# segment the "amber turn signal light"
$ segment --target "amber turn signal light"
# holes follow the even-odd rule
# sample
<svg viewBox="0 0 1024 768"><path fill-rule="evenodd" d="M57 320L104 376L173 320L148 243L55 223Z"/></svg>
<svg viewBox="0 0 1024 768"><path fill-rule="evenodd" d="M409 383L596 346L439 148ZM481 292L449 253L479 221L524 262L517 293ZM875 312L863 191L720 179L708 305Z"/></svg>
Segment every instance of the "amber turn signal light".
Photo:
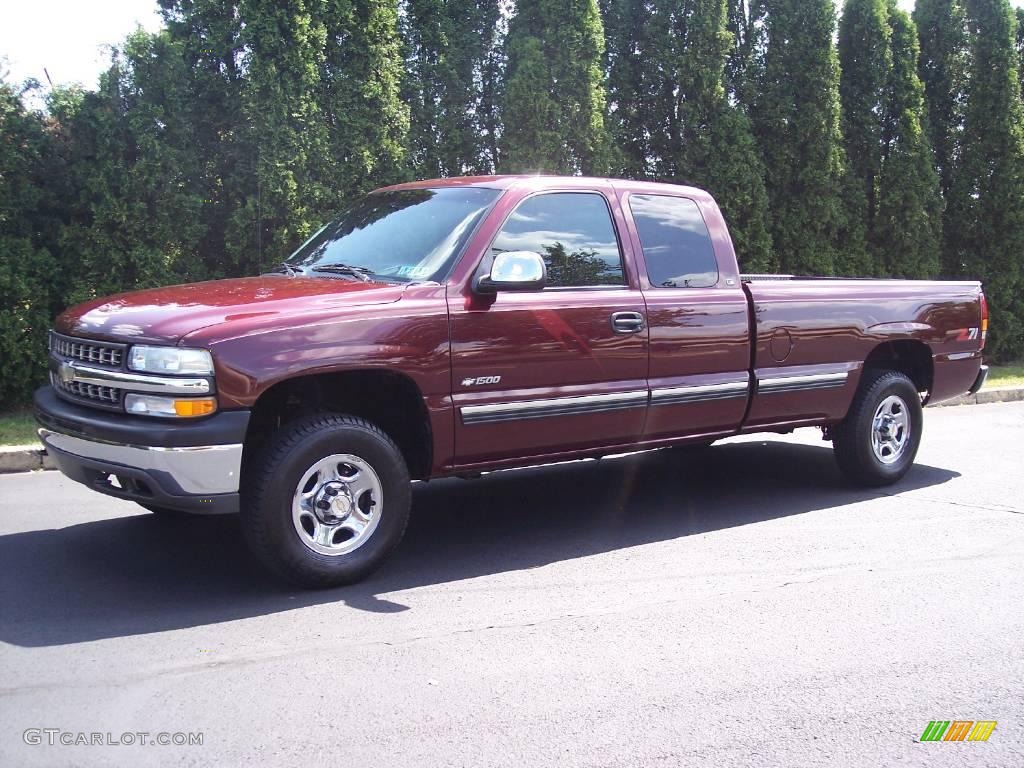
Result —
<svg viewBox="0 0 1024 768"><path fill-rule="evenodd" d="M213 413L216 409L216 401L212 398L201 398L199 399L176 399L174 402L175 413L180 417L195 417L207 415Z"/></svg>

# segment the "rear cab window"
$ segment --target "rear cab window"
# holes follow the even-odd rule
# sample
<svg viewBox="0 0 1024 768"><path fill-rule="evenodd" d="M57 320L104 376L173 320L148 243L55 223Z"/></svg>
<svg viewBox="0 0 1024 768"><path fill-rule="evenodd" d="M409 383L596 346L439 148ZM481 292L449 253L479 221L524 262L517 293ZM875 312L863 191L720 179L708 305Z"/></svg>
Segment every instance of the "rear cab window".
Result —
<svg viewBox="0 0 1024 768"><path fill-rule="evenodd" d="M640 240L650 282L656 288L714 287L719 281L718 265L711 236L697 203L689 198L651 194L629 194L628 203Z"/></svg>
<svg viewBox="0 0 1024 768"><path fill-rule="evenodd" d="M608 204L603 195L596 192L549 192L535 195L521 202L506 221L491 245L491 255L508 251L532 251L541 255L547 266L547 286L553 288L596 287L621 287L627 284L622 261L622 256Z"/></svg>

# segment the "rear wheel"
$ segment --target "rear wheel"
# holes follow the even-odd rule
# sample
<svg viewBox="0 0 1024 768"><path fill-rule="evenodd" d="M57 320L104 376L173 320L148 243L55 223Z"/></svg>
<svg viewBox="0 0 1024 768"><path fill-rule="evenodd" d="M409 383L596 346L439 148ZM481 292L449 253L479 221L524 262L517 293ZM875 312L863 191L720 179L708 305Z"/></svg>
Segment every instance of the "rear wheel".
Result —
<svg viewBox="0 0 1024 768"><path fill-rule="evenodd" d="M920 444L923 424L923 411L920 397L914 384L905 374L894 371L866 371L864 379L845 420L833 430L833 443L838 466L849 479L861 485L874 486L888 485L901 479L913 464Z"/></svg>
<svg viewBox="0 0 1024 768"><path fill-rule="evenodd" d="M353 416L323 414L299 421L285 428L273 438L247 472L242 512L243 532L251 549L264 564L289 581L310 588L323 588L356 582L375 570L398 544L406 528L411 500L410 478L402 455L392 440L376 426Z"/></svg>

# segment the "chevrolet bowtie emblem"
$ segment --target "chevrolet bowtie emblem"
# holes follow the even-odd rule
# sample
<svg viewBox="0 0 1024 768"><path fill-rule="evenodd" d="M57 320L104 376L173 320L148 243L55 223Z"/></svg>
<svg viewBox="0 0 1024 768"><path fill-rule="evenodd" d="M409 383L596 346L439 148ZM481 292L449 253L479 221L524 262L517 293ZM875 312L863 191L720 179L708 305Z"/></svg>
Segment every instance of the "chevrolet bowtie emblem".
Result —
<svg viewBox="0 0 1024 768"><path fill-rule="evenodd" d="M67 384L73 382L75 379L75 370L69 363L61 363L58 370L58 375L62 383Z"/></svg>

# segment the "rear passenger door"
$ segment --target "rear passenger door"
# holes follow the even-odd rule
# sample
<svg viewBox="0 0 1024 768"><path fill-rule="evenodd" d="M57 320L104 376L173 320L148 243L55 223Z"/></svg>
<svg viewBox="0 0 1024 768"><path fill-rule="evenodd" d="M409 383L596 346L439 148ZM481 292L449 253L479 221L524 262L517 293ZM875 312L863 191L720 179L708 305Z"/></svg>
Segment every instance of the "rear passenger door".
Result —
<svg viewBox="0 0 1024 768"><path fill-rule="evenodd" d="M659 440L682 436L717 436L734 431L743 419L749 391L748 303L737 275L721 273L718 264L735 264L731 244L725 229L711 233L707 221L722 222L714 202L661 194L628 193L623 207L631 222L631 236L635 238L634 249L642 254L645 274L642 279L650 329L650 406L643 439Z"/></svg>
<svg viewBox="0 0 1024 768"><path fill-rule="evenodd" d="M544 291L499 293L493 300L450 301L454 403L456 407L456 452L458 464L466 466L635 443L642 429L647 402L647 333L644 300L634 275L628 274L613 217L614 198L597 190L543 191L520 200L489 245L489 253L525 250L539 252L546 261L548 281Z"/></svg>

